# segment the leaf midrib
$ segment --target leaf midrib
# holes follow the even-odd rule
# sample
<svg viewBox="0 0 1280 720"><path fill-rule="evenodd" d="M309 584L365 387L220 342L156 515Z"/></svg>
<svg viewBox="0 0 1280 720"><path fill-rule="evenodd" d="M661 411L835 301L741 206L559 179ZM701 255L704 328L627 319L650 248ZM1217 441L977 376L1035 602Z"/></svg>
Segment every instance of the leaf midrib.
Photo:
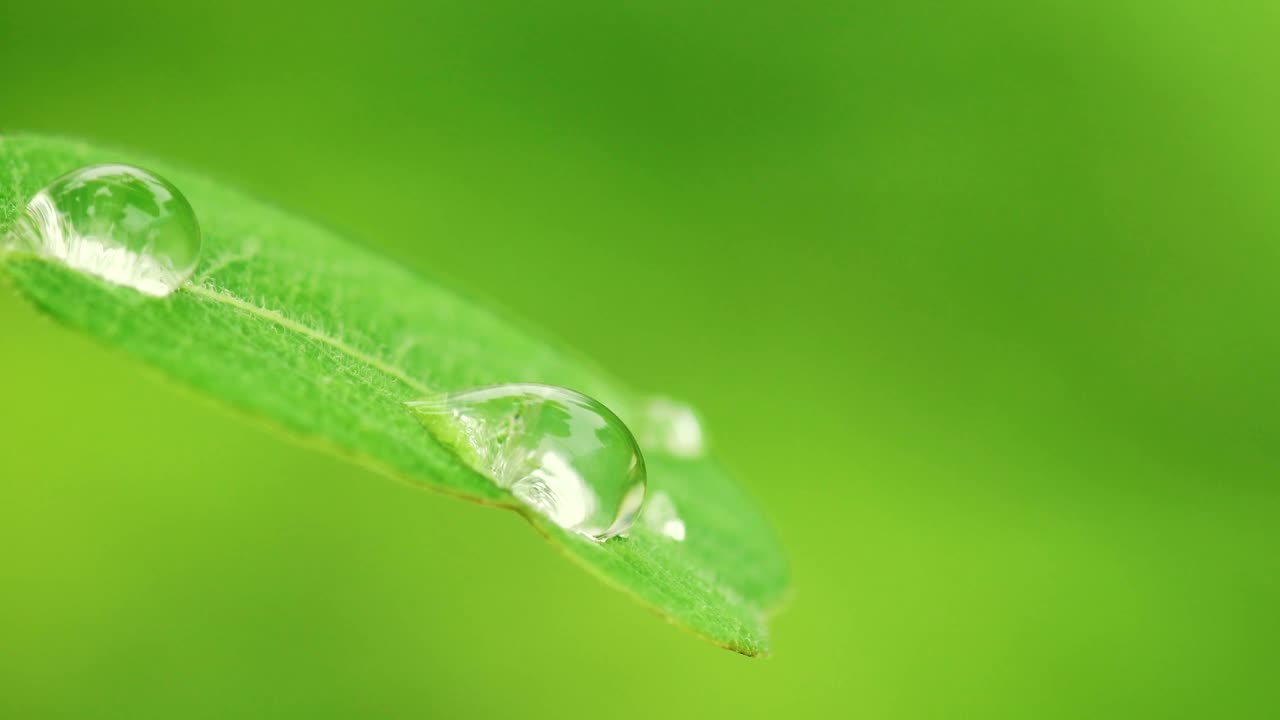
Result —
<svg viewBox="0 0 1280 720"><path fill-rule="evenodd" d="M326 345L401 382L425 396L436 394L433 390L413 378L405 371L381 359L357 349L339 340L289 317L278 311L255 304L223 288L205 285L187 285L179 290L205 300L224 305L275 324L280 327Z"/></svg>

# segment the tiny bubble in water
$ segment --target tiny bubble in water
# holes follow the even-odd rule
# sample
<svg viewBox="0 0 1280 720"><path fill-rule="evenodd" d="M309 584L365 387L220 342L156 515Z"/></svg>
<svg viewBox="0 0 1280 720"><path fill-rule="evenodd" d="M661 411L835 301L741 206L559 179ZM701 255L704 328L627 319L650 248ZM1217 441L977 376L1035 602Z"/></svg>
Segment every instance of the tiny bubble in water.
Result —
<svg viewBox="0 0 1280 720"><path fill-rule="evenodd" d="M201 235L196 217L188 201L171 183L141 168L120 164L104 164L84 167L63 175L39 191L30 202L9 244L15 249L54 259L72 268L149 295L163 297L173 292L191 276L199 259Z"/></svg>
<svg viewBox="0 0 1280 720"><path fill-rule="evenodd" d="M454 450L462 459L525 504L562 527L601 542L630 528L643 502L647 483L644 456L627 426L611 411L595 399L566 388L541 384L522 383L476 388L407 404L437 441Z"/></svg>

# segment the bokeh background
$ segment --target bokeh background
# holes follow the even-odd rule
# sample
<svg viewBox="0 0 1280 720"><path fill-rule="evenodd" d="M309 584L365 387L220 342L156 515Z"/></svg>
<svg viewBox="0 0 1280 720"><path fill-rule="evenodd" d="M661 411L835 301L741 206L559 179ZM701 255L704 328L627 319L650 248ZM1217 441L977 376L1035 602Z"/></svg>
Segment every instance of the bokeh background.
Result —
<svg viewBox="0 0 1280 720"><path fill-rule="evenodd" d="M382 2L278 8L272 3L6 3L0 15L0 131L48 131L131 148L205 171L515 310L641 388L686 399L701 409L716 448L775 520L794 565L795 600L773 623L775 657L757 662L714 648L668 625L570 565L515 516L411 490L253 428L31 312L9 293L0 298L0 717L450 717L1274 717L1278 709L1280 298L1280 3L1226 1L714 3L654 0L642 3Z"/></svg>

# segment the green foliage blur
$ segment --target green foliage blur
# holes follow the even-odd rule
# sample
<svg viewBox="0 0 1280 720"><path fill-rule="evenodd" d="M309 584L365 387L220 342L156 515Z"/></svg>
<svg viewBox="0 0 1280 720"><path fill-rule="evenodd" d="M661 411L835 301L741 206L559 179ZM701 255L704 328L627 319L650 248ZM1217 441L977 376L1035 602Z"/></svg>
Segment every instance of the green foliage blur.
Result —
<svg viewBox="0 0 1280 720"><path fill-rule="evenodd" d="M643 3L379 3L279 8L270 3L6 3L0 14L0 130L62 133L140 150L206 172L336 228L414 267L431 269L539 324L638 387L685 399L701 409L716 449L774 518L794 565L794 600L773 623L775 657L757 662L714 648L666 624L564 560L517 517L399 486L240 421L0 295L0 718L275 717L1264 717L1277 713L1280 435L1280 140L1280 3L1232 1L711 3L660 0Z"/></svg>

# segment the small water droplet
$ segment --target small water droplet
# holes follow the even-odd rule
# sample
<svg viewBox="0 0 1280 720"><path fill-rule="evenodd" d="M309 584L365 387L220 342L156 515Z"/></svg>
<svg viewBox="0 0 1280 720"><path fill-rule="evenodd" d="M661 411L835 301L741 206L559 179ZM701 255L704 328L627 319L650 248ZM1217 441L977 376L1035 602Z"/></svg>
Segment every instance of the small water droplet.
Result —
<svg viewBox="0 0 1280 720"><path fill-rule="evenodd" d="M668 494L663 491L657 491L651 495L645 504L640 516L641 521L646 528L655 533L682 543L686 537L686 525L678 513L674 503Z"/></svg>
<svg viewBox="0 0 1280 720"><path fill-rule="evenodd" d="M16 248L57 260L70 267L153 296L167 296L190 277L199 259L201 236L195 214L186 199L171 183L145 170L120 163L81 167L54 180L34 196L10 241Z"/></svg>
<svg viewBox="0 0 1280 720"><path fill-rule="evenodd" d="M453 449L462 459L524 503L562 527L601 541L625 531L633 522L643 503L646 485L646 469L641 451L627 426L603 404L583 394L562 387L537 384L505 384L446 394L441 397L405 403L439 442Z"/></svg>
<svg viewBox="0 0 1280 720"><path fill-rule="evenodd" d="M642 416L638 425L637 435L642 446L652 451L661 451L678 458L698 458L705 452L705 439L701 424L694 410L687 405L666 397L655 397L648 400L642 408Z"/></svg>

